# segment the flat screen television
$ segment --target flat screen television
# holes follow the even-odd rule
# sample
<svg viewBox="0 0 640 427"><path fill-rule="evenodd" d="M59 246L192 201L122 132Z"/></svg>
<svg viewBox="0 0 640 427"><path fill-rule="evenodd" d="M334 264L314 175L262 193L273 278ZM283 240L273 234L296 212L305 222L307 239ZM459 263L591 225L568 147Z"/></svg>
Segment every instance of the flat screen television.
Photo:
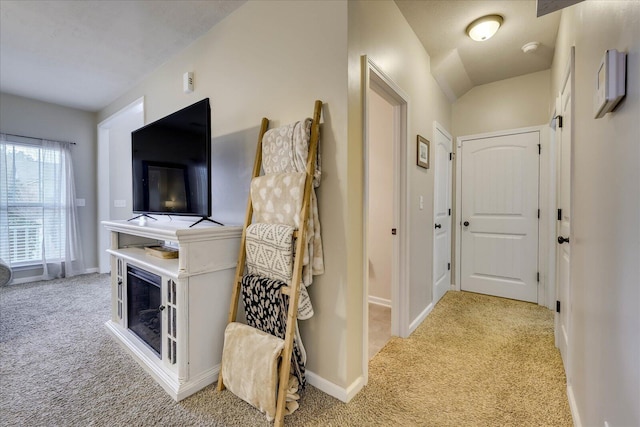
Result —
<svg viewBox="0 0 640 427"><path fill-rule="evenodd" d="M143 214L187 215L205 218L212 215L211 198L211 116L209 99L206 98L132 132L133 209L134 213Z"/></svg>

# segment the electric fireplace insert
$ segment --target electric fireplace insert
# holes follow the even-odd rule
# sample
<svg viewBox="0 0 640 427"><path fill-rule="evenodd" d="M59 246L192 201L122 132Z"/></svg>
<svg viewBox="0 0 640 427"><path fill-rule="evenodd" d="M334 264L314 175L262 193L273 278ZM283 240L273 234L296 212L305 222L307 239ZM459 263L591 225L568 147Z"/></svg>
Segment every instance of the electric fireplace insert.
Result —
<svg viewBox="0 0 640 427"><path fill-rule="evenodd" d="M127 265L127 310L128 328L134 333L155 352L159 358L161 354L161 329L162 321L161 312L164 308L161 304L161 277L157 275L131 265Z"/></svg>

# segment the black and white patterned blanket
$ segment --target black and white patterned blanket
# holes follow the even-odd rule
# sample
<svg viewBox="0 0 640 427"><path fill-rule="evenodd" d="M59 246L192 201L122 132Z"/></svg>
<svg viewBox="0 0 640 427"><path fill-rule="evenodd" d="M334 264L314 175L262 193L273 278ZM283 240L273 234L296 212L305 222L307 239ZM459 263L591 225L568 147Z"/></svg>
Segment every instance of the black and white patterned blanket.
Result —
<svg viewBox="0 0 640 427"><path fill-rule="evenodd" d="M280 281L266 278L256 275L245 275L242 280L242 298L246 312L247 324L260 330L271 334L284 340L286 331L286 321L289 297L281 293L280 288L286 284ZM291 372L298 380L301 388L305 387L305 366L301 351L294 339L291 368Z"/></svg>

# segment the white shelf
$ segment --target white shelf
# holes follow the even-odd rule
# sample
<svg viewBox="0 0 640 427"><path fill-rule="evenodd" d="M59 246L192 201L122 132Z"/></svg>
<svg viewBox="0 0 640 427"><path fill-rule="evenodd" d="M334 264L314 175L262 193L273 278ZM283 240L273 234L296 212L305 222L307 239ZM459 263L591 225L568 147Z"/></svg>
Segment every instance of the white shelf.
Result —
<svg viewBox="0 0 640 427"><path fill-rule="evenodd" d="M177 279L189 276L186 272L179 272L179 258L169 259L164 259L152 256L146 253L143 247L130 247L128 248L121 248L116 250L108 249L107 252L112 255L122 258L139 266L155 272L161 275L165 275Z"/></svg>

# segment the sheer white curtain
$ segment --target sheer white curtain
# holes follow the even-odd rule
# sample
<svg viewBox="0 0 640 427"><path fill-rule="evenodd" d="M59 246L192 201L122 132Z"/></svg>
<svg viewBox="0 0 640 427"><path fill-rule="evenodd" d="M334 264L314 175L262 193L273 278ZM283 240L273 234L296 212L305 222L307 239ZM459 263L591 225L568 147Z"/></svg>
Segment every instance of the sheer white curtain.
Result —
<svg viewBox="0 0 640 427"><path fill-rule="evenodd" d="M37 139L35 144L21 142L22 138L15 138L5 135L0 135L0 241L0 257L13 266L23 266L27 267L42 266L44 278L68 277L85 272L80 240L75 197L75 189L71 156L69 143Z"/></svg>
<svg viewBox="0 0 640 427"><path fill-rule="evenodd" d="M8 206L8 188L9 168L8 170L9 161L7 157L7 142L5 134L0 134L0 257L6 264L11 265L10 258L9 231Z"/></svg>

